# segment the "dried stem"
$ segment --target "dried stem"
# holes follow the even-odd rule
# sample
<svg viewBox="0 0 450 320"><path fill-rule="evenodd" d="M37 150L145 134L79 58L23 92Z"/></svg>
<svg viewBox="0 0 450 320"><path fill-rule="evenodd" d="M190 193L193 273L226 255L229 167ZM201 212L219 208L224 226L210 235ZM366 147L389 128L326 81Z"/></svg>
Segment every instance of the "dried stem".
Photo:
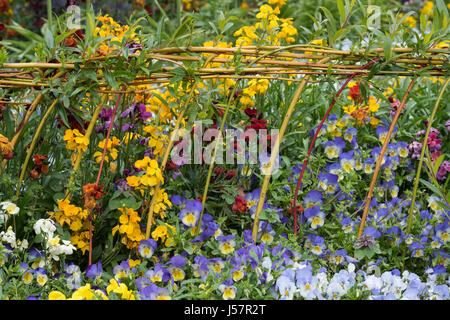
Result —
<svg viewBox="0 0 450 320"><path fill-rule="evenodd" d="M294 235L297 236L297 199L299 190L304 173L309 160L310 155L315 144L316 139L324 123L336 102L336 100L340 95L349 82L358 74L353 73L345 82L337 93L333 99L324 116L316 130L312 140L310 144L308 152L303 164L301 172L298 180L296 186L293 202L294 230ZM361 69L367 68L379 59L376 59L361 67Z"/></svg>
<svg viewBox="0 0 450 320"><path fill-rule="evenodd" d="M393 131L399 117L409 95L415 83L414 77L410 82L407 90L404 95L400 105L397 110L391 124L377 160L376 165L368 193L360 225L358 234L358 238L360 238L363 232L365 223L369 209L378 175L380 169L384 154L386 150L390 140Z"/></svg>
<svg viewBox="0 0 450 320"><path fill-rule="evenodd" d="M24 177L28 164L29 161L31 157L35 146L39 137L40 133L41 132L48 117L57 103L59 99L55 99L42 118L36 131L33 138L29 148L27 152L26 158L23 164L22 169L17 186L16 195L17 199L19 197L22 181Z"/></svg>

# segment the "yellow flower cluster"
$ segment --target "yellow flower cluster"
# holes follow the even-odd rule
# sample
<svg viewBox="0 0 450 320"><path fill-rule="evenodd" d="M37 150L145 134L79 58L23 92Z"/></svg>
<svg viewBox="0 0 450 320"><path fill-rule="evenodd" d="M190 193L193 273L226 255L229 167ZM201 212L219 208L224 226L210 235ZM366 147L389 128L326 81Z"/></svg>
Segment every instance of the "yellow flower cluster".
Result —
<svg viewBox="0 0 450 320"><path fill-rule="evenodd" d="M254 106L254 102L253 98L258 94L262 95L263 94L267 91L269 84L269 80L265 79L259 79L255 78L257 79L253 79L248 82L248 87L243 89L242 95L240 99L240 103L244 106L241 108L244 108L248 106Z"/></svg>
<svg viewBox="0 0 450 320"><path fill-rule="evenodd" d="M404 25L409 28L415 28L417 24L417 23L416 19L412 16L410 15L404 19L403 24ZM403 14L399 14L400 18L403 17Z"/></svg>
<svg viewBox="0 0 450 320"><path fill-rule="evenodd" d="M137 96L135 101L146 103L148 111L153 112L156 116L159 123L167 123L174 118L174 114L168 105L173 102L177 102L177 97L173 97L168 89L163 92L156 90L153 91L151 91L150 97L144 100L144 99ZM166 103L162 102L165 101Z"/></svg>
<svg viewBox="0 0 450 320"><path fill-rule="evenodd" d="M160 157L164 155L166 148L167 145L169 141L169 137L163 132L163 128L159 126L152 126L150 125L143 128L144 132L149 133L150 135L148 143L148 146L152 148L152 152L156 157Z"/></svg>
<svg viewBox="0 0 450 320"><path fill-rule="evenodd" d="M262 44L278 46L282 45L282 41L288 44L296 41L295 40L294 36L298 34L297 30L293 25L293 19L291 18L285 19L278 16L280 13L280 7L284 5L287 2L284 0L270 0L269 3L277 6L274 8L267 4L262 5L259 12L257 13L256 18L260 20L254 26L245 26L241 28L234 33L234 36L240 37L236 41L236 46L247 46L259 44Z"/></svg>
<svg viewBox="0 0 450 320"><path fill-rule="evenodd" d="M145 190L149 187L153 187L159 183L164 183L162 173L156 160L150 158L147 156L143 159L135 162L135 168L142 169L143 174L139 176L131 176L127 177L127 184L137 190L141 190L141 191Z"/></svg>
<svg viewBox="0 0 450 320"><path fill-rule="evenodd" d="M359 104L352 104L348 106L343 106L342 108L345 113L352 117L349 119L354 119L358 125L362 125L369 115L370 117L370 125L374 126L378 125L379 121L374 115L378 111L380 106L378 102L374 96L370 96L367 105ZM348 85L349 89L358 84L354 82L350 82Z"/></svg>
<svg viewBox="0 0 450 320"><path fill-rule="evenodd" d="M139 224L140 218L137 212L130 208L119 208L118 210L122 213L119 219L120 225L115 226L112 231L113 236L118 230L123 236L121 242L125 245L130 249L137 248L141 240L145 239L144 235Z"/></svg>
<svg viewBox="0 0 450 320"><path fill-rule="evenodd" d="M114 279L110 279L110 284L107 288L107 294L110 295L112 291L114 294L119 295L122 300L135 300L135 296L133 295L133 291L128 289L127 285L124 283L119 283Z"/></svg>
<svg viewBox="0 0 450 320"><path fill-rule="evenodd" d="M107 55L113 52L118 47L111 42L122 42L125 35L129 29L129 26L127 25L122 26L113 20L114 19L107 14L106 15L95 18L103 24L99 27L96 27L94 31L94 35L104 38L110 37L111 38L103 42L99 49L101 54ZM136 32L130 32L128 40L132 40L137 43L139 43L139 40L136 36Z"/></svg>
<svg viewBox="0 0 450 320"><path fill-rule="evenodd" d="M84 253L89 247L89 222L87 218L89 213L81 208L71 204L69 199L62 199L58 201L58 210L54 212L47 212L50 216L55 218L55 220L63 227L66 223L72 232L71 237L71 243L74 245Z"/></svg>
<svg viewBox="0 0 450 320"><path fill-rule="evenodd" d="M88 283L85 285L80 287L72 293L71 298L67 298L62 292L58 291L51 291L48 296L48 300L109 300L109 297L100 290L91 288L90 284ZM109 284L107 288L107 294L109 295L112 293L116 294L120 299L125 300L136 300L132 290L128 289L127 285L123 283L118 283L115 279L111 279Z"/></svg>
<svg viewBox="0 0 450 320"><path fill-rule="evenodd" d="M432 17L433 13L433 9L434 5L433 1L426 1L424 4L424 5L420 11L422 15L423 14Z"/></svg>
<svg viewBox="0 0 450 320"><path fill-rule="evenodd" d="M293 25L293 18L284 19L279 17L281 7L286 4L286 0L269 0L269 4L265 4L260 7L256 17L259 21L250 26L243 26L234 33L234 36L238 37L235 42L235 46L242 46L265 45L278 46L295 42L294 36L298 34L297 30ZM258 94L264 94L267 90L269 81L264 79L253 79L248 83L249 87L244 89L239 101L242 105L243 109L247 107L253 107L255 103L253 98ZM275 7L269 6L274 4Z"/></svg>
<svg viewBox="0 0 450 320"><path fill-rule="evenodd" d="M167 208L167 206L172 207L172 203L170 201L166 192L165 193L165 189L161 188L159 190L155 200L155 203L153 208L153 212L159 214L161 218L166 218L165 211ZM153 196L154 194L154 189L152 189L150 195Z"/></svg>
<svg viewBox="0 0 450 320"><path fill-rule="evenodd" d="M71 150L75 150L79 152L82 151L86 151L89 144L89 139L81 133L80 133L78 129L69 129L65 131L65 134L63 138L66 143L66 149Z"/></svg>
<svg viewBox="0 0 450 320"><path fill-rule="evenodd" d="M108 139L108 142L106 148L106 152L104 161L108 163L109 159L108 155L114 160L116 160L118 155L118 151L115 147L119 146L120 144L120 140L113 136ZM102 151L100 152L98 151L94 153L95 161L100 164L102 158L103 150L105 146L105 140L107 139L105 139L100 142L99 142L98 146Z"/></svg>
<svg viewBox="0 0 450 320"><path fill-rule="evenodd" d="M162 243L164 243L166 247L168 247L174 242L173 238L173 234L175 234L176 230L174 227L166 223L164 225L160 225L157 227L155 229L151 234L152 238L157 242L160 238Z"/></svg>

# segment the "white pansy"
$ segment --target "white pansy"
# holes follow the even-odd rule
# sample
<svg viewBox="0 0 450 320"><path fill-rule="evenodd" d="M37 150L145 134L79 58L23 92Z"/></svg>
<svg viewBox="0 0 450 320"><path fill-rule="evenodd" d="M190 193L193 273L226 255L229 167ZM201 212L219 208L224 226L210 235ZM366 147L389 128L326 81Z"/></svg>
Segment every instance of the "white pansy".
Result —
<svg viewBox="0 0 450 320"><path fill-rule="evenodd" d="M8 201L5 201L0 203L1 211L2 209L3 213L10 215L16 215L19 213L20 209L17 205L13 203Z"/></svg>
<svg viewBox="0 0 450 320"><path fill-rule="evenodd" d="M11 226L10 226L7 231L7 232L2 231L0 234L0 240L3 242L7 243L13 248L17 248L16 236Z"/></svg>
<svg viewBox="0 0 450 320"><path fill-rule="evenodd" d="M54 223L51 219L40 219L34 224L33 228L36 234L38 234L38 235L42 233L45 235L49 238L53 238L53 234L55 230L56 232L56 227Z"/></svg>
<svg viewBox="0 0 450 320"><path fill-rule="evenodd" d="M28 249L29 245L29 244L27 239L22 239L24 240L18 240L17 243L17 248L22 251L24 251Z"/></svg>

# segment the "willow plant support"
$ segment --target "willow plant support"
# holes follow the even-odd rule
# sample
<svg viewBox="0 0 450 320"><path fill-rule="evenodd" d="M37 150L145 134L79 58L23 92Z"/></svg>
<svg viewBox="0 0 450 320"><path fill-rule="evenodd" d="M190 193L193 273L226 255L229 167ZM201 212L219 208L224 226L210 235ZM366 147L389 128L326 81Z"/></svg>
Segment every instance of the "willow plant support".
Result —
<svg viewBox="0 0 450 320"><path fill-rule="evenodd" d="M404 106L409 95L415 83L414 77L410 82L401 102L401 103L396 112L390 126L386 137L378 157L368 193L360 225L358 235L358 239L361 237L364 229L365 223L369 209L378 175L382 162L384 155L388 145L395 126Z"/></svg>
<svg viewBox="0 0 450 320"><path fill-rule="evenodd" d="M297 199L301 182L313 148L318 135L324 123L331 111L336 102L337 99L348 84L358 73L353 73L345 82L337 93L334 97L324 116L316 130L312 140L309 147L306 158L304 161L296 186L296 189L294 194L293 205L294 229L294 235L297 236ZM374 60L361 67L361 69L365 69L373 64L378 61L378 58Z"/></svg>
<svg viewBox="0 0 450 320"><path fill-rule="evenodd" d="M22 132L29 120L29 119L34 111L41 100L43 96L42 92L39 92L28 109L26 113L18 127L12 139L11 140L11 144L13 150L15 148L14 147ZM53 78L52 76L52 80L55 80L59 78L64 75L67 71L59 71ZM3 160L2 164L0 168L0 173L1 175L7 163L7 159Z"/></svg>
<svg viewBox="0 0 450 320"><path fill-rule="evenodd" d="M19 196L22 183L28 164L29 161L31 157L35 146L38 140L40 133L42 130L46 121L46 120L51 113L58 101L58 99L55 99L54 101L47 110L43 117L42 118L36 131L31 143L26 155L26 158L23 164L18 183L17 186L16 195L17 199Z"/></svg>
<svg viewBox="0 0 450 320"><path fill-rule="evenodd" d="M114 119L120 102L123 95L123 93L120 93L117 99L116 104L113 110L110 123L105 140L99 169L95 185L98 186L102 171L106 153L108 143L111 131L114 124ZM93 220L92 213L89 209L88 221L89 219L89 267L92 263L92 256L93 236L93 229L92 222Z"/></svg>
<svg viewBox="0 0 450 320"><path fill-rule="evenodd" d="M423 161L429 135L435 115L437 111L440 101L445 91L450 80L450 78L448 78L442 88L437 99L429 119L424 139L423 140L420 158L415 179L414 181L414 185L411 203L409 210L408 224L407 225L406 233L409 234L411 228L414 209L418 186L420 178Z"/></svg>
<svg viewBox="0 0 450 320"><path fill-rule="evenodd" d="M197 88L197 81L191 85L192 86L191 90L183 108L178 117L173 130L167 147L164 154L161 164L161 175L165 169L169 156L173 146L185 113L187 110ZM153 222L154 206L156 203L160 189L160 182L159 180L154 188L154 191L149 208L147 220L146 233L146 239L150 238L151 227ZM211 56L204 62L203 67L207 66L215 56Z"/></svg>
<svg viewBox="0 0 450 320"><path fill-rule="evenodd" d="M103 106L107 100L109 95L105 94L104 94L99 104L96 108L86 131L85 137L89 140L92 133L99 114L100 113ZM75 161L70 179L69 185L72 183L75 178L75 175L78 170L80 166L81 162L84 152L80 150ZM70 198L70 192L68 188L66 192L65 198Z"/></svg>
<svg viewBox="0 0 450 320"><path fill-rule="evenodd" d="M197 87L197 83L193 83L189 96L186 101L183 108L178 116L176 123L170 138L161 163L161 170L164 170L168 160L170 153L175 141L175 138L177 134L184 116L184 115L188 108L190 103L193 98L195 91ZM160 189L160 183L159 180L154 189L154 191L149 208L147 220L146 233L146 239L149 239L150 237L151 228L153 219L154 207L156 203Z"/></svg>
<svg viewBox="0 0 450 320"><path fill-rule="evenodd" d="M266 174L265 174L259 198L257 206L255 213L252 234L253 240L256 244L259 227L259 217L263 207L272 172L275 161L277 155L279 150L279 146L283 138L286 129L292 114L299 99L303 91L303 90L310 78L310 75L305 75L302 82L301 82L296 90L284 117L284 118L271 153ZM324 63L332 59L332 57L327 57L318 62L320 63Z"/></svg>
<svg viewBox="0 0 450 320"><path fill-rule="evenodd" d="M211 161L209 167L205 186L202 198L202 209L199 216L195 232L196 235L199 235L201 230L201 225L203 216L205 209L206 200L213 169L217 153L218 147L223 142L222 138L222 133L230 108L232 100L236 91L237 86L234 86L233 90L231 93L226 106L218 133L218 137L215 138L215 144Z"/></svg>

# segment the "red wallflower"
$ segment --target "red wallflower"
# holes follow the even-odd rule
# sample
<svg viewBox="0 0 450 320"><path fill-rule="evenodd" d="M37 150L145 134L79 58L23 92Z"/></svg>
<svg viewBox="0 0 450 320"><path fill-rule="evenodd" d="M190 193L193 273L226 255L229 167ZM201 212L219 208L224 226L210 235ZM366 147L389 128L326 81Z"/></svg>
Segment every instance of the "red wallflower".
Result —
<svg viewBox="0 0 450 320"><path fill-rule="evenodd" d="M357 84L350 88L349 94L352 99L353 99L355 103L359 104L362 103L363 99L361 95L360 88L360 86L358 82Z"/></svg>
<svg viewBox="0 0 450 320"><path fill-rule="evenodd" d="M257 117L256 116L258 112L258 110L254 108L246 108L244 111L246 114L247 115L251 118Z"/></svg>
<svg viewBox="0 0 450 320"><path fill-rule="evenodd" d="M30 170L30 176L35 179L38 179L42 173L48 173L49 170L47 164L43 163L49 158L46 156L42 156L38 154L37 154L33 156L34 167Z"/></svg>
<svg viewBox="0 0 450 320"><path fill-rule="evenodd" d="M234 211L239 211L237 212L243 213L247 212L249 210L246 200L245 201L244 196L240 195L241 196L235 197L235 201L232 207L233 212Z"/></svg>

